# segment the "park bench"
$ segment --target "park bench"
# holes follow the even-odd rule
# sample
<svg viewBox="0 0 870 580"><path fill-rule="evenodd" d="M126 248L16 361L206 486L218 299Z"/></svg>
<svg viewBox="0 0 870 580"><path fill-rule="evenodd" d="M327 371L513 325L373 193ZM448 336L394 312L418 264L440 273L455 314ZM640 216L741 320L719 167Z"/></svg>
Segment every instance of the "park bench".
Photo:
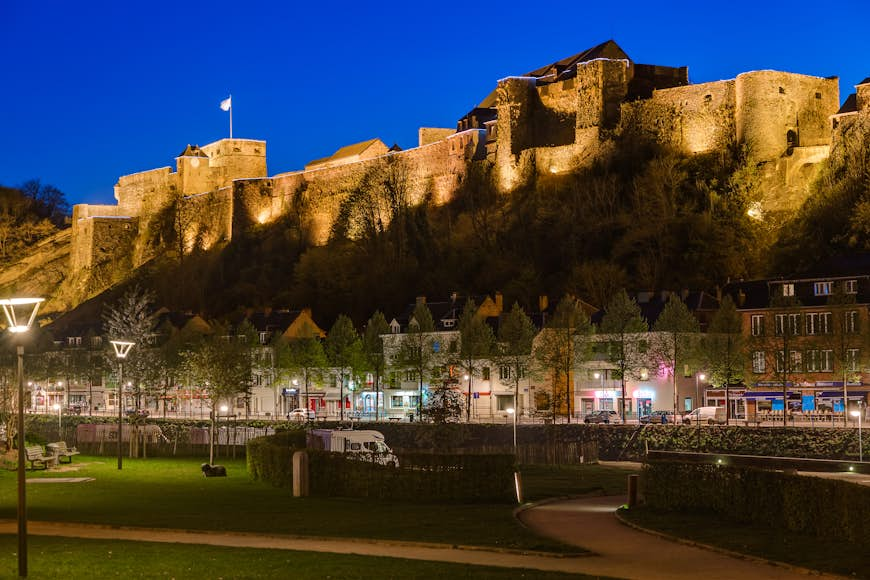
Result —
<svg viewBox="0 0 870 580"><path fill-rule="evenodd" d="M80 454L75 447L69 449L65 441L57 441L59 442L49 443L47 447L49 454L56 457L58 463L64 463L63 458L68 458L67 463L71 463L74 455Z"/></svg>
<svg viewBox="0 0 870 580"><path fill-rule="evenodd" d="M50 455L46 456L43 451L42 447L38 445L25 447L25 457L27 461L30 461L32 470L36 469L36 464L41 464L42 468L45 469L56 466L58 458L56 456Z"/></svg>

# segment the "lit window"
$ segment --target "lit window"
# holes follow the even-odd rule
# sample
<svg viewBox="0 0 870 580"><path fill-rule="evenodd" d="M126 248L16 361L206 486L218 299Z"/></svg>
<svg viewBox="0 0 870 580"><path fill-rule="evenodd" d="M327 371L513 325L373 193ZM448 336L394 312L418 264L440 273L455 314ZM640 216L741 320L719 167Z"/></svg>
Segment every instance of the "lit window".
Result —
<svg viewBox="0 0 870 580"><path fill-rule="evenodd" d="M853 334L858 332L858 311L849 311L845 313L844 326L844 330L846 333Z"/></svg>
<svg viewBox="0 0 870 580"><path fill-rule="evenodd" d="M483 367L482 370L482 379L485 380L490 380L490 367Z"/></svg>
<svg viewBox="0 0 870 580"><path fill-rule="evenodd" d="M805 353L806 369L807 372L819 372L820 353L819 351L814 349L815 350L809 350Z"/></svg>
<svg viewBox="0 0 870 580"><path fill-rule="evenodd" d="M821 350L821 359L820 370L823 372L832 372L833 368L833 350Z"/></svg>
<svg viewBox="0 0 870 580"><path fill-rule="evenodd" d="M802 353L799 351L790 351L790 371L795 372L802 372Z"/></svg>
<svg viewBox="0 0 870 580"><path fill-rule="evenodd" d="M511 370L510 366L499 366L499 380L504 381L510 380L511 376Z"/></svg>
<svg viewBox="0 0 870 580"><path fill-rule="evenodd" d="M794 296L794 283L786 283L782 285L782 295L785 297L790 297Z"/></svg>
<svg viewBox="0 0 870 580"><path fill-rule="evenodd" d="M847 349L846 364L847 370L852 371L857 371L859 364L859 356L860 352L859 349Z"/></svg>
<svg viewBox="0 0 870 580"><path fill-rule="evenodd" d="M832 292L832 282L828 281L824 282L818 282L814 283L814 294L817 296L829 296Z"/></svg>

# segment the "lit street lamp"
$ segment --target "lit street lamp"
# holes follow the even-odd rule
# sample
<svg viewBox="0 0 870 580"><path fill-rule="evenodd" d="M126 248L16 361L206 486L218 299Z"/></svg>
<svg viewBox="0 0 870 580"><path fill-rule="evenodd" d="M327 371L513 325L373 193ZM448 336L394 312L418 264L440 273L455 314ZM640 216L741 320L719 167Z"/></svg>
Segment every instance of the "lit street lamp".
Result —
<svg viewBox="0 0 870 580"><path fill-rule="evenodd" d="M57 410L58 419L59 439L63 439L61 432L62 427L61 420L61 405L57 403L53 403L53 408L56 412Z"/></svg>
<svg viewBox="0 0 870 580"><path fill-rule="evenodd" d="M135 343L127 341L110 340L119 363L118 390L118 401L117 399L118 413L117 442L118 446L118 459L117 464L118 470L122 470L122 435L123 413L123 361L127 356Z"/></svg>
<svg viewBox="0 0 870 580"><path fill-rule="evenodd" d="M516 456L517 450L517 425L516 412L514 408L510 408L505 411L512 417L513 429L513 443L514 453Z"/></svg>
<svg viewBox="0 0 870 580"><path fill-rule="evenodd" d="M862 434L862 414L860 409L858 410L853 410L850 414L858 419L858 427L859 449L859 461L863 463L863 457Z"/></svg>
<svg viewBox="0 0 870 580"><path fill-rule="evenodd" d="M17 471L18 493L18 567L19 577L27 577L27 532L25 474L25 436L24 413L24 373L23 369L24 347L19 338L16 345L17 353L18 395L18 462ZM8 325L8 330L19 337L29 329L35 320L39 306L45 300L41 298L13 298L0 300Z"/></svg>

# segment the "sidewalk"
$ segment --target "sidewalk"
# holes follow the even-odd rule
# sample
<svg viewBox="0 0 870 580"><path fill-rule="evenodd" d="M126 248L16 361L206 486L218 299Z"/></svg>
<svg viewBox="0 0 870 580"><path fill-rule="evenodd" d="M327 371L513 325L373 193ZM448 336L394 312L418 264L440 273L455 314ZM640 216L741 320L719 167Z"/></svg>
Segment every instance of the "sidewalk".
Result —
<svg viewBox="0 0 870 580"><path fill-rule="evenodd" d="M596 555L584 558L581 569L584 573L626 578L649 579L681 579L730 580L806 578L806 574L787 568L729 556L724 554L682 544L636 530L620 523L613 512L626 501L623 496L609 496L560 501L541 505L521 512L519 519L536 533L593 551Z"/></svg>

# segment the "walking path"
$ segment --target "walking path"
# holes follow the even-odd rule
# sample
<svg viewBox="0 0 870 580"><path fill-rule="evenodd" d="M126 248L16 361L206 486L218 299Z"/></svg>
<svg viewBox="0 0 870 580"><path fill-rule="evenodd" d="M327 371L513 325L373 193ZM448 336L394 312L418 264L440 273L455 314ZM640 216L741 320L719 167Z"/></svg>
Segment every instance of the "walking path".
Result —
<svg viewBox="0 0 870 580"><path fill-rule="evenodd" d="M521 521L539 534L593 551L594 555L566 556L504 551L437 544L374 540L300 537L243 533L153 529L33 521L28 524L29 534L94 539L160 542L353 554L514 568L522 568L627 578L656 579L704 578L708 580L741 578L741 580L802 578L807 576L796 570L738 558L673 542L635 530L620 523L614 514L615 509L624 502L624 498L613 496L557 501L530 508L520 514ZM16 521L0 521L0 534L16 534Z"/></svg>

